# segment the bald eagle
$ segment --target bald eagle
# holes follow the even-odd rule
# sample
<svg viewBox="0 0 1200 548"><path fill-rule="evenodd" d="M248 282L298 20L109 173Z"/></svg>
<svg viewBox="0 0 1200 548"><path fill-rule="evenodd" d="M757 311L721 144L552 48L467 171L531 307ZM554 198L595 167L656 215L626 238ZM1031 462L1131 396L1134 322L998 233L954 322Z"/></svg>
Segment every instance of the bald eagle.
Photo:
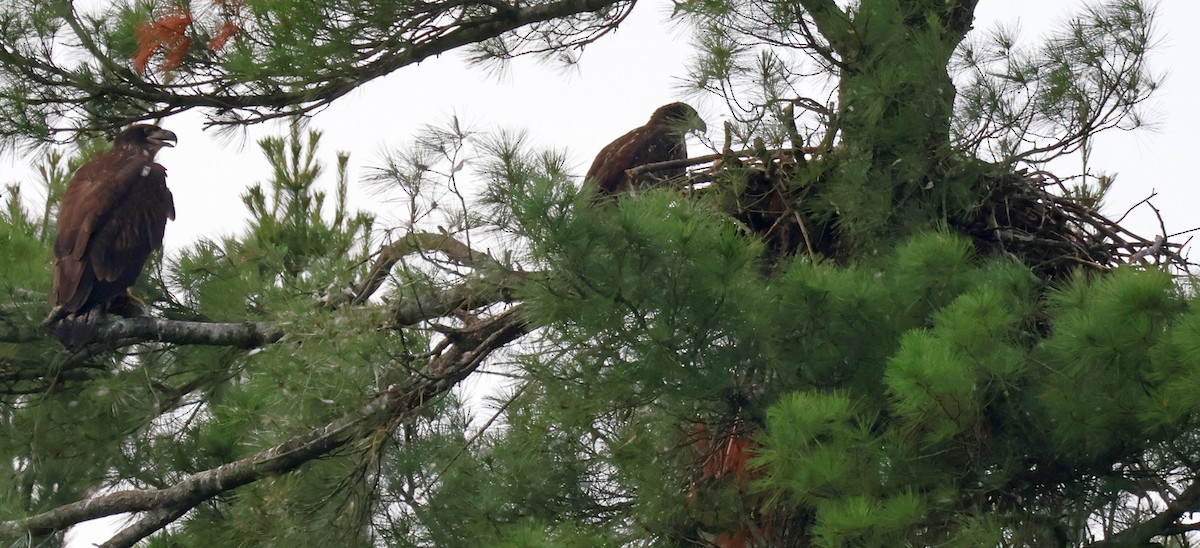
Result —
<svg viewBox="0 0 1200 548"><path fill-rule="evenodd" d="M625 171L643 165L687 158L686 135L691 130L706 131L706 126L694 109L685 103L677 102L662 106L654 112L647 124L623 135L606 146L599 153L584 179L597 185L602 193L613 194L627 190L632 182ZM684 173L683 167L663 173L666 178Z"/></svg>
<svg viewBox="0 0 1200 548"><path fill-rule="evenodd" d="M172 195L166 185L166 169L154 161L155 154L164 146L171 147L178 139L173 132L148 124L137 124L124 129L114 137L111 149L95 157L80 168L69 183L58 213L58 230L54 246L55 257L51 298L56 305L46 322L65 347L80 349L91 338L94 322L107 311L129 316L141 313L128 290L135 283L152 251L161 247L167 220L175 217Z"/></svg>

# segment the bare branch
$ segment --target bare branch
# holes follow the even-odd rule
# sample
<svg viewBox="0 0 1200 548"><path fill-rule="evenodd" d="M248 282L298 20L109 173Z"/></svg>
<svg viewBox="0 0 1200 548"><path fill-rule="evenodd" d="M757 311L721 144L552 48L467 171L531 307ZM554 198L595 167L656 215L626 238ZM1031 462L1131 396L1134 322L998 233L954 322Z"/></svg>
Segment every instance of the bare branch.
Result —
<svg viewBox="0 0 1200 548"><path fill-rule="evenodd" d="M224 323L168 320L159 318L142 317L116 320L99 324L91 341L96 344L125 345L141 342L158 342L182 345L204 345L240 348L256 348L277 342L287 333L282 326L269 322ZM441 290L424 286L413 295L391 305L391 314L395 326L406 326L461 310L469 310L511 300L511 294L520 283L528 279L533 273L504 270L497 275L485 274L470 278L460 284ZM32 323L16 323L8 320L0 322L0 343L30 343L48 339L52 333ZM427 243L434 242L446 249L461 262L473 256L473 260L492 260L485 254L474 252L471 256L459 254L470 250L466 246L448 237L425 233L420 239Z"/></svg>
<svg viewBox="0 0 1200 548"><path fill-rule="evenodd" d="M668 170L683 167L689 167L727 158L731 155L741 158L756 158L761 151L748 149L735 152L725 153L718 153L688 158L646 164L632 168L628 170L629 176L636 177L652 172ZM789 148L767 149L766 152L772 154L786 154L800 156L805 154L812 155L817 154L824 149L820 147L803 147L799 148Z"/></svg>
<svg viewBox="0 0 1200 548"><path fill-rule="evenodd" d="M1145 546L1153 537L1170 534L1179 534L1180 524L1175 522L1186 513L1200 510L1200 481L1194 482L1177 497L1167 505L1166 509L1154 517L1126 529L1106 539L1085 546L1089 548L1132 546Z"/></svg>
<svg viewBox="0 0 1200 548"><path fill-rule="evenodd" d="M344 297L340 299L330 299L332 306L348 301L352 304L363 304L383 285L395 264L407 255L428 251L436 251L442 253L453 262L469 267L475 267L480 260L495 265L496 261L485 253L477 251L447 234L414 232L406 234L403 238L382 248L370 270L369 274Z"/></svg>
<svg viewBox="0 0 1200 548"><path fill-rule="evenodd" d="M100 548L126 548L134 546L138 541L163 528L184 515L192 507L181 504L147 512L145 516L134 524L123 529L107 541L100 545Z"/></svg>
<svg viewBox="0 0 1200 548"><path fill-rule="evenodd" d="M445 290L438 291L428 286L416 287L416 293L391 306L390 313L396 326L411 325L421 321L436 318L457 310L469 310L511 300L513 291L517 286L536 273L505 271L500 277L483 276L469 279L465 282Z"/></svg>
<svg viewBox="0 0 1200 548"><path fill-rule="evenodd" d="M99 325L92 340L99 343L160 342L179 344L226 346L242 348L253 348L277 342L285 333L278 326L265 322L221 323L169 320L156 318L142 317L138 318L119 319ZM50 332L33 325L10 325L0 325L0 342L19 343L35 342L50 337Z"/></svg>
<svg viewBox="0 0 1200 548"><path fill-rule="evenodd" d="M1157 235L1151 245L1143 248L1130 256L1127 262L1131 264L1142 261L1146 257L1149 255L1154 256L1158 255L1166 239L1161 235Z"/></svg>

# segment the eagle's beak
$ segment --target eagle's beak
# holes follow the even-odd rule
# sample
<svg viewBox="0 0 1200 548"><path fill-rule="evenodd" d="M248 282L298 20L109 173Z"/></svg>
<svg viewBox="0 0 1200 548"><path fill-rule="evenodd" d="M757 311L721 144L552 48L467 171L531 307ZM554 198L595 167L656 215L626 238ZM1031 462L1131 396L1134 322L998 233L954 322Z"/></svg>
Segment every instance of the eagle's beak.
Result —
<svg viewBox="0 0 1200 548"><path fill-rule="evenodd" d="M178 140L177 136L171 131L162 129L158 129L151 133L147 138L151 143L159 146L174 147Z"/></svg>

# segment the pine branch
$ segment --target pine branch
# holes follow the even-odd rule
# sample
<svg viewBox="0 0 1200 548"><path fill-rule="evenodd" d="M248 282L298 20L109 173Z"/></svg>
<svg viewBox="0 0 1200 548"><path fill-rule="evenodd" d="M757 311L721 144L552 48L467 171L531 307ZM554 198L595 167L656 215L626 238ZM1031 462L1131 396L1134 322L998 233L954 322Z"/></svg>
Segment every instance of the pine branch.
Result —
<svg viewBox="0 0 1200 548"><path fill-rule="evenodd" d="M254 348L268 345L277 341L284 335L284 331L277 325L266 322L218 323L168 320L152 318L134 318L118 320L100 327L97 331L98 340L118 343L131 339L148 342L163 342L184 345L200 345L223 346L242 348Z"/></svg>
<svg viewBox="0 0 1200 548"><path fill-rule="evenodd" d="M134 489L118 491L62 506L31 517L0 522L0 537L11 538L52 533L88 520L129 512L149 512L142 519L123 530L102 546L109 547L131 546L143 538L161 529L204 501L241 486L292 471L311 461L373 434L379 427L393 428L413 418L428 405L476 370L491 353L515 340L529 330L518 306L497 316L470 324L454 334L453 341L442 353L432 358L422 374L401 385L393 385L355 412L248 457L188 476L172 486L159 489Z"/></svg>
<svg viewBox="0 0 1200 548"><path fill-rule="evenodd" d="M236 348L254 348L276 343L287 333L284 327L272 322L250 322L234 323L183 321L142 317L115 320L99 324L93 337L92 342L111 345L125 345L141 342L157 342L185 345L225 346ZM422 288L419 293L390 305L390 314L396 327L403 327L461 310L469 310L501 302L511 302L511 292L531 274L505 270L500 276L479 275L447 289ZM50 332L32 323L18 323L9 320L0 322L0 343L29 343L44 340L51 336Z"/></svg>
<svg viewBox="0 0 1200 548"><path fill-rule="evenodd" d="M533 28L515 40L532 41L541 33L562 42L546 46L550 50L578 46L595 40L614 29L634 5L628 0L563 0L526 6L495 1L422 3L386 33L379 31L355 46L359 54L350 56L351 66L332 58L328 69L300 82L268 73L247 75L224 72L217 64L203 63L196 65L194 74L179 73L172 84L157 84L128 68L128 63L100 46L69 3L62 13L77 43L97 65L91 78L78 78L75 72L17 47L0 44L1 71L16 81L31 82L37 85L24 95L40 117L77 122L80 111L94 117L87 128L67 124L51 129L51 133L108 129L134 122L159 118L197 108L212 109L208 125L247 124L312 112L326 106L368 82L424 60L469 45L507 37L522 28ZM89 103L93 97L105 97L108 110L101 112ZM565 21L561 30L555 28L559 19L592 18L588 21ZM468 7L489 6L487 14L473 14ZM597 13L619 5L617 13ZM8 133L9 138L30 136ZM552 28L537 30L541 24ZM53 138L50 133L38 137Z"/></svg>
<svg viewBox="0 0 1200 548"><path fill-rule="evenodd" d="M181 321L142 317L130 319L119 319L99 325L89 346L53 368L37 367L0 361L0 393L9 395L44 392L49 384L66 380L85 380L93 374L85 370L97 366L82 358L91 354L142 342L158 342L179 345L223 346L247 349L265 346L279 341L286 333L286 327L272 322L225 323ZM423 285L417 294L390 305L391 328L399 328L458 312L467 311L511 301L513 292L531 273L504 270L500 275L479 275L441 291ZM6 320L0 322L0 343L31 343L49 339L52 333L35 325L31 320L21 324Z"/></svg>
<svg viewBox="0 0 1200 548"><path fill-rule="evenodd" d="M499 277L480 276L469 279L463 283L444 290L436 290L428 286L421 286L417 288L418 293L393 304L389 309L395 326L405 326L442 316L454 311L463 310L470 310L502 302L511 302L513 292L519 283L527 279L532 273L506 271Z"/></svg>
<svg viewBox="0 0 1200 548"><path fill-rule="evenodd" d="M119 319L101 324L97 328L92 341L102 343L162 342L186 345L207 345L243 348L255 348L276 342L285 334L277 325L267 322L224 323L168 320L156 318L141 317L137 318ZM17 343L35 342L49 337L51 333L33 324L8 324L0 326L0 342Z"/></svg>

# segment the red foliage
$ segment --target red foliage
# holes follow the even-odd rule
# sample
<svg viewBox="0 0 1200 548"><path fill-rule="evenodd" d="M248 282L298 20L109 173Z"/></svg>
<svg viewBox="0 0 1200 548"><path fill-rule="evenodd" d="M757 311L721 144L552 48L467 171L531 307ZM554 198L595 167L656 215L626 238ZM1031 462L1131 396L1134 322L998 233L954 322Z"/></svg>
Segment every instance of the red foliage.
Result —
<svg viewBox="0 0 1200 548"><path fill-rule="evenodd" d="M699 457L699 479L690 484L686 497L689 502L695 503L700 495L698 481L711 481L726 478L739 488L745 487L757 473L750 469L749 462L757 445L745 430L744 424L739 421L723 431L713 431L704 422L693 422L690 444ZM771 539L770 517L766 516L735 531L720 533L712 539L713 544L721 548L748 548L759 544L758 539Z"/></svg>
<svg viewBox="0 0 1200 548"><path fill-rule="evenodd" d="M232 21L227 20L214 37L209 41L208 48L212 51L216 52L223 48L229 39L239 31L240 27Z"/></svg>
<svg viewBox="0 0 1200 548"><path fill-rule="evenodd" d="M221 27L209 42L208 46L211 51L216 52L220 50L227 44L228 40L240 31L244 27L239 22L243 20L242 14L242 10L244 6L243 0L214 0L214 4L220 8L225 21Z"/></svg>
<svg viewBox="0 0 1200 548"><path fill-rule="evenodd" d="M753 545L755 539L749 529L744 528L733 533L723 533L717 536L713 539L713 543L720 548L746 548Z"/></svg>
<svg viewBox="0 0 1200 548"><path fill-rule="evenodd" d="M181 7L173 9L157 19L146 23L134 30L138 48L133 58L135 69L140 73L145 74L150 57L161 50L165 60L157 67L167 73L180 66L192 40L187 36L186 31L193 21L190 11Z"/></svg>
<svg viewBox="0 0 1200 548"><path fill-rule="evenodd" d="M744 486L750 480L749 461L753 454L754 443L751 438L738 430L737 426L733 427L730 432L713 439L704 425L697 423L693 425L694 432L703 435L693 442L693 447L701 451L703 461L700 479L721 478L732 474L735 485Z"/></svg>

